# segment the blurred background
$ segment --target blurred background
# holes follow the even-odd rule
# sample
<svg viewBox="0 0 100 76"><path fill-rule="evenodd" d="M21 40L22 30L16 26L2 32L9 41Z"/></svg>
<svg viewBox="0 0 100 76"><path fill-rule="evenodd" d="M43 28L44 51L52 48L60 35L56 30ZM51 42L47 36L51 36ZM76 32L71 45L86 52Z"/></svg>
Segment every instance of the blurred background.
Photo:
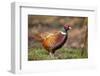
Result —
<svg viewBox="0 0 100 76"><path fill-rule="evenodd" d="M87 35L88 29L87 25L88 19L87 17L72 17L56 16L50 16L34 15L29 15L28 18L28 32L29 36L34 35L34 33L45 32L47 32L55 30L61 30L63 29L63 25L66 23L70 25L72 28L71 32L70 30L69 33L67 42L64 46L66 47L77 48L83 48L87 43ZM29 48L34 47L40 47L38 42L34 40L29 39Z"/></svg>
<svg viewBox="0 0 100 76"><path fill-rule="evenodd" d="M54 31L55 30L62 31L64 23L65 24L67 24L71 26L72 28L72 30L68 31L68 37L67 41L64 45L60 52L61 53L57 53L62 56L58 57L58 58L62 59L66 58L64 59L79 58L87 58L88 54L87 50L88 42L87 44L88 40L87 41L88 37L88 18L86 17L81 17L65 16L54 16L38 15L28 15L28 46L29 54L28 56L29 60L36 60L41 59L39 60L44 59L51 59L47 57L49 56L45 56L45 55L49 55L43 52L46 52L44 48L43 50L43 47L40 42L39 42L34 38L31 39L32 36L34 36L34 34L44 32ZM71 52L68 51L73 51ZM44 55L43 57L43 53Z"/></svg>

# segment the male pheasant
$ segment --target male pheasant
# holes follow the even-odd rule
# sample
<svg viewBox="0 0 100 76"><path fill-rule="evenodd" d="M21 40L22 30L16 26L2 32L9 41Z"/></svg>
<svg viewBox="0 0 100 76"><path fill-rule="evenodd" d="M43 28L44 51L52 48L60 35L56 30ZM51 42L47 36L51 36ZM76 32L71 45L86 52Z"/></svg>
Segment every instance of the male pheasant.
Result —
<svg viewBox="0 0 100 76"><path fill-rule="evenodd" d="M68 30L69 30L72 28L68 25L66 24L62 27L64 27L64 31L56 31L46 32L35 35L34 34L35 37L33 38L35 38L42 43L43 47L48 51L50 56L54 56L55 51L63 46L66 41L68 37Z"/></svg>

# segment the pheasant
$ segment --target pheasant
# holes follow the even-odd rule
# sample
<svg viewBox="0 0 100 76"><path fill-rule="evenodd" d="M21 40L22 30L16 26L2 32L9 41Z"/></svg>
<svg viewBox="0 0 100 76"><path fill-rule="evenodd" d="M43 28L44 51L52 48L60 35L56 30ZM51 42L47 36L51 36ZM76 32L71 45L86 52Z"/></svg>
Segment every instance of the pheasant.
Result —
<svg viewBox="0 0 100 76"><path fill-rule="evenodd" d="M54 57L54 54L56 50L62 47L65 43L68 37L68 30L72 29L71 28L69 25L65 24L63 27L64 31L59 31L47 32L41 33L33 36L36 36L34 38L41 42L42 46L46 49L51 57Z"/></svg>

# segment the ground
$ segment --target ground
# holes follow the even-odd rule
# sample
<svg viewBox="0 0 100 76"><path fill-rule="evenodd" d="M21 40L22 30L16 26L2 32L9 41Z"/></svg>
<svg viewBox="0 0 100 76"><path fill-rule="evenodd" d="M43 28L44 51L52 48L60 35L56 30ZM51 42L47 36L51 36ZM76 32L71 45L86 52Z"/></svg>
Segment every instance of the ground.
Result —
<svg viewBox="0 0 100 76"><path fill-rule="evenodd" d="M49 60L62 59L75 59L88 58L88 54L86 50L83 51L85 51L83 55L81 55L82 49L77 48L79 49L75 48L64 48L58 49L55 53L55 58L51 58L47 51L45 49L41 48L32 48L28 49L28 59L29 61L36 60Z"/></svg>

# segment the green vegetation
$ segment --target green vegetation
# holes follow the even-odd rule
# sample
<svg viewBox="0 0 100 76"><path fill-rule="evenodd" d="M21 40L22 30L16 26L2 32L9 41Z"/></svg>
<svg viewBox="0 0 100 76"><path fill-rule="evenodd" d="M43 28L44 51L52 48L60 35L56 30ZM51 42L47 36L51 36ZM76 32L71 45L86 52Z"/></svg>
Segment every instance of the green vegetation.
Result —
<svg viewBox="0 0 100 76"><path fill-rule="evenodd" d="M64 48L58 49L55 53L55 58L51 58L47 51L45 49L41 48L30 48L28 51L28 59L29 61L36 60L48 60L61 59L77 59L81 58L79 59L84 58L88 58L88 54L86 50L84 50L84 54L82 55L81 56L82 50L82 49L77 48L79 49L75 48Z"/></svg>

